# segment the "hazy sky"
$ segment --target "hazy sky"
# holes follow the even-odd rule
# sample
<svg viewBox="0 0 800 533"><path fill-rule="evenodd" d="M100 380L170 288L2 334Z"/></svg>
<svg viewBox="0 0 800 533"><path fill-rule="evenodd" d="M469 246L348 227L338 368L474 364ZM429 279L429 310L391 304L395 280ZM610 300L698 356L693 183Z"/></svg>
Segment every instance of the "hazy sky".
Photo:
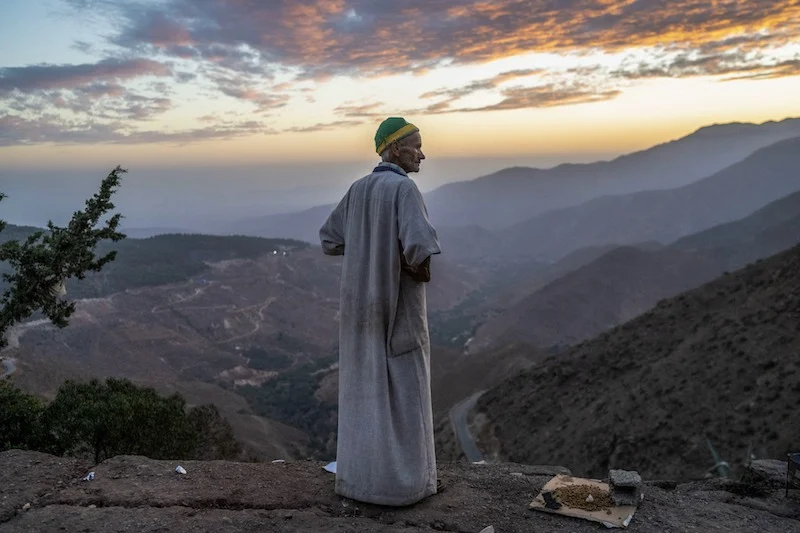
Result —
<svg viewBox="0 0 800 533"><path fill-rule="evenodd" d="M800 115L800 3L796 0L528 0L406 0L398 2L366 0L3 0L0 15L0 165L5 168L81 167L121 163L139 168L175 165L252 165L299 161L306 163L370 159L376 124L387 115L402 115L421 126L429 157L479 157L544 156L569 159L577 154L622 153L685 135L700 126L716 122L768 120Z"/></svg>

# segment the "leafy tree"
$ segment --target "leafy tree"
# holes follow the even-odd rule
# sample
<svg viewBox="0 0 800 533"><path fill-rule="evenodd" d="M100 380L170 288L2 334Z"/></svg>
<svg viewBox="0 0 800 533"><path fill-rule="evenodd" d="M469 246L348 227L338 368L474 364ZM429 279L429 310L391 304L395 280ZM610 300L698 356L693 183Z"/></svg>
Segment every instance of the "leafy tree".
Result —
<svg viewBox="0 0 800 533"><path fill-rule="evenodd" d="M185 400L178 394L163 398L152 388L138 387L128 380L109 378L105 384L96 379L86 383L67 381L60 388L53 402L45 409L41 419L48 436L50 450L59 455L77 455L88 452L92 454L96 463L116 455L142 455L156 459L192 459L198 440L193 425L187 416Z"/></svg>
<svg viewBox="0 0 800 533"><path fill-rule="evenodd" d="M9 380L0 380L0 451L12 449L36 449L38 442L38 434L39 420L44 407L39 399L20 390Z"/></svg>
<svg viewBox="0 0 800 533"><path fill-rule="evenodd" d="M228 459L235 459L239 457L242 451L242 445L236 440L231 424L219 412L216 406L212 404L208 404L192 408L187 415L197 438L197 446L194 459L201 460Z"/></svg>
<svg viewBox="0 0 800 533"><path fill-rule="evenodd" d="M199 460L234 459L241 457L242 447L235 437L231 426L214 405L201 405L187 410L185 400L177 393L167 397L160 396L153 388L140 387L125 379L110 379L103 383L96 379L86 383L66 381L60 388L54 401L46 406L36 397L20 390L9 380L0 380L0 451L11 449L27 449L60 455L92 456L96 463L119 454L147 456L158 459L195 459Z"/></svg>
<svg viewBox="0 0 800 533"><path fill-rule="evenodd" d="M66 227L59 227L48 221L48 231L37 231L22 241L13 239L0 244L0 262L6 262L12 270L3 274L3 279L8 285L0 301L0 348L8 344L5 334L10 327L40 311L58 327L65 327L75 308L74 303L62 299L65 279L74 277L82 280L88 271L98 272L108 263L115 259L116 251L111 251L100 257L95 256L95 248L101 240L119 241L126 236L117 231L121 218L121 214L115 214L103 222L104 217L116 206L110 200L120 183L120 176L127 171L118 166L102 181L99 191L85 202L85 209L75 212ZM0 231L6 228L6 223L0 220ZM6 196L0 193L0 201Z"/></svg>

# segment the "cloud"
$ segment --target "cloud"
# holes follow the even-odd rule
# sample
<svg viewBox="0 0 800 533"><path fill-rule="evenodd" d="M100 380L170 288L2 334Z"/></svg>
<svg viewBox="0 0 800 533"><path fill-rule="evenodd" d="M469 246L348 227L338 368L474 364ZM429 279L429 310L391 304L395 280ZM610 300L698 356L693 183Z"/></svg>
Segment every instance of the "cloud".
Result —
<svg viewBox="0 0 800 533"><path fill-rule="evenodd" d="M94 63L71 65L37 65L0 69L0 109L7 111L0 114L0 145L50 143L115 143L186 142L210 138L227 138L256 133L272 132L258 121L229 122L218 118L204 127L177 132L158 132L148 128L148 122L173 108L172 86L163 80L185 82L188 73L178 72L165 63L151 59L108 58ZM260 93L237 84L237 79L225 80L227 90L236 97L253 100L258 106L282 105L279 97Z"/></svg>
<svg viewBox="0 0 800 533"><path fill-rule="evenodd" d="M0 116L0 146L24 145L48 143L65 144L123 144L164 143L185 144L196 141L212 139L227 139L256 134L270 135L277 132L256 121L224 122L211 126L174 132L151 130L143 130L131 131L123 122L101 123L90 121L67 120L57 114L43 114L34 119L6 114Z"/></svg>
<svg viewBox="0 0 800 533"><path fill-rule="evenodd" d="M800 58L796 59L788 60L769 66L762 66L758 68L752 68L747 71L739 71L736 74L726 78L722 81L729 81L749 79L749 80L770 79L800 75Z"/></svg>
<svg viewBox="0 0 800 533"><path fill-rule="evenodd" d="M717 52L711 46L701 51L670 53L626 63L615 69L594 69L595 73L601 72L606 76L629 79L664 77L678 78L700 76L717 76L722 81L749 79L762 79L800 75L800 52L789 58L772 57L760 51L745 51L741 50Z"/></svg>
<svg viewBox="0 0 800 533"><path fill-rule="evenodd" d="M346 117L359 118L375 118L385 114L377 110L383 105L379 103L359 104L349 103L345 103L338 106L334 109L336 113Z"/></svg>
<svg viewBox="0 0 800 533"><path fill-rule="evenodd" d="M544 72L540 69L524 69L504 72L491 78L474 81L462 87L440 89L423 93L419 98L426 99L441 97L445 97L445 100L429 105L424 111L428 113L439 113L452 112L456 111L450 107L456 101L480 91L491 91L495 89L500 85L512 80L534 76Z"/></svg>
<svg viewBox="0 0 800 533"><path fill-rule="evenodd" d="M305 133L324 131L328 131L338 129L361 125L364 122L356 120L341 120L332 122L315 124L310 126L300 127L294 127L283 130L284 132Z"/></svg>
<svg viewBox="0 0 800 533"><path fill-rule="evenodd" d="M350 74L370 75L425 70L446 61L473 63L530 52L570 53L591 50L619 51L639 47L656 47L672 44L686 50L712 45L728 48L737 46L766 47L785 42L800 30L800 4L795 0L715 0L613 0L407 0L403 2L376 2L372 0L312 0L301 3L290 0L251 2L228 0L170 0L148 7L124 8L125 24L114 42L132 49L146 49L173 56L192 53L206 61L212 61L211 47L217 51L217 62L257 71L276 64L298 68L307 76ZM243 62L235 55L244 54L248 58Z"/></svg>
<svg viewBox="0 0 800 533"><path fill-rule="evenodd" d="M32 91L46 89L70 89L84 86L99 82L107 82L125 80L146 76L171 76L171 70L167 65L150 59L126 59L108 58L92 64L88 63L75 65L54 65L48 64L19 67L0 68L0 96L13 90L26 91Z"/></svg>
<svg viewBox="0 0 800 533"><path fill-rule="evenodd" d="M510 71L455 87L442 87L422 94L423 103L416 112L433 114L547 107L611 99L634 80L652 77L718 76L722 79L758 79L799 75L800 57L787 55L784 49L800 35L800 0L471 0L406 0L397 3L368 0L139 0L61 0L83 20L103 18L108 32L100 42L82 34L72 47L86 54L114 54L92 63L0 68L0 107L5 129L15 123L21 134L4 133L5 142L51 142L55 139L110 139L114 142L144 142L137 139L193 139L264 131L260 119L297 101L315 102L306 84L344 76L359 78L396 74L421 74L441 66L474 64L536 52L586 59L584 66L567 70L529 68ZM257 118L254 124L231 125L220 120L197 120L205 127L160 136L152 132L151 121L195 97L234 99ZM383 116L381 103L344 102L333 108L334 120L293 128L289 131L321 131ZM605 53L629 57L621 65L591 64L592 58ZM494 104L470 106L467 97L480 94ZM41 135L30 129L39 126Z"/></svg>
<svg viewBox="0 0 800 533"><path fill-rule="evenodd" d="M562 87L551 85L544 86L511 88L503 91L503 100L495 104L474 108L453 110L448 112L466 112L508 110L527 108L540 108L589 103L613 99L621 93L619 90L597 90L590 87L577 85L570 87Z"/></svg>
<svg viewBox="0 0 800 533"><path fill-rule="evenodd" d="M621 94L621 90L585 84L576 81L570 84L556 83L551 83L535 86L515 86L500 90L501 101L493 104L471 107L454 107L453 102L468 94L459 89L445 91L441 92L448 95L448 99L432 104L424 108L404 111L408 114L436 114L499 111L532 108L543 108L597 102L613 99ZM468 85L468 89L490 87L491 84L477 83Z"/></svg>
<svg viewBox="0 0 800 533"><path fill-rule="evenodd" d="M217 72L209 76L210 80L215 84L218 90L227 96L254 104L259 111L267 111L283 107L287 105L290 99L288 94L273 91L267 88L259 87L259 82L247 76L237 75L229 75L223 72Z"/></svg>

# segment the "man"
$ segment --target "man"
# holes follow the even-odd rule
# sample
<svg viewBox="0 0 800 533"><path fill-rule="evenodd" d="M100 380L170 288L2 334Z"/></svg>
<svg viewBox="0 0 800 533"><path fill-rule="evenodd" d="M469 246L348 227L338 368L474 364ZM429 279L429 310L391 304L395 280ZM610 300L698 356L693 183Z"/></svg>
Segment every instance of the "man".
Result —
<svg viewBox="0 0 800 533"><path fill-rule="evenodd" d="M423 159L422 140L418 128L398 116L382 122L375 136L375 146L383 161L370 174L354 183L320 230L321 245L326 255L344 255L340 293L339 404L336 491L339 495L363 502L393 506L410 505L437 492L437 482L430 386L430 349L426 305L426 282L430 280L430 257L441 252L436 232L429 221L421 193L407 174L417 172Z"/></svg>

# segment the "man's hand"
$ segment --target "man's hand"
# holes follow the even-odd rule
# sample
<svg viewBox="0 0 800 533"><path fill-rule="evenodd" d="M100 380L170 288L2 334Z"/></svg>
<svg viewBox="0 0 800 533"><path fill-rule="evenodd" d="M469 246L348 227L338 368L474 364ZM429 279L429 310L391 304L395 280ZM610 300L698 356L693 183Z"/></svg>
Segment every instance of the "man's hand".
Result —
<svg viewBox="0 0 800 533"><path fill-rule="evenodd" d="M401 255L401 269L409 275L413 279L418 282L430 282L431 278L430 264L431 260L430 256L425 259L418 267L412 267L406 263L402 253Z"/></svg>

